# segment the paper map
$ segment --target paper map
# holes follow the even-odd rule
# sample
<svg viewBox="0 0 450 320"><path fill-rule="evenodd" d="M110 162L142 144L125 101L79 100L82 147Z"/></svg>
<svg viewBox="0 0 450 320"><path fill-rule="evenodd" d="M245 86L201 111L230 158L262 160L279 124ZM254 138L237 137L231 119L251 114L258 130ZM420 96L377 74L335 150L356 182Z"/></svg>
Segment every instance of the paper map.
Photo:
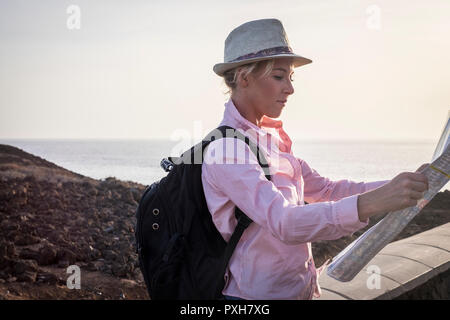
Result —
<svg viewBox="0 0 450 320"><path fill-rule="evenodd" d="M349 245L333 259L333 262L328 266L327 273L330 277L343 282L351 281L369 262L372 258L400 233L407 225L440 190L449 181L450 167L450 147L449 149L450 118L449 118L437 146L432 159L432 163L421 172L428 177L429 188L423 197L416 206L388 213L383 219L369 229L357 239Z"/></svg>

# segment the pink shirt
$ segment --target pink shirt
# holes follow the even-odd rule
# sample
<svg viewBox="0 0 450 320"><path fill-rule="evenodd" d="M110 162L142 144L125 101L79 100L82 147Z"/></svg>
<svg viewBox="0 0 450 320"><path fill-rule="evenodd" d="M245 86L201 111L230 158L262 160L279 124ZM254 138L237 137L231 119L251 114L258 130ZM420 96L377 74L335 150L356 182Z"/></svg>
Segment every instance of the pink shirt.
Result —
<svg viewBox="0 0 450 320"><path fill-rule="evenodd" d="M357 198L359 194L383 185L386 181L359 183L347 180L333 181L321 176L303 160L293 155L291 148L292 142L283 129L281 121L264 116L260 128L243 118L230 99L225 105L224 117L220 125L228 125L239 130L260 146L269 164L272 181L268 181L255 156L245 143L237 139L227 138L216 140L210 143L205 153L202 168L202 181L208 207L212 215L213 221L225 240L228 241L236 225L234 214L235 204L254 221L243 234L230 261L223 294L240 297L244 299L312 299L313 295L319 298L321 290L318 281L321 268L316 269L311 250L311 241L336 239L350 234L367 225L368 221L360 222L357 210ZM310 204L304 206L304 200Z"/></svg>

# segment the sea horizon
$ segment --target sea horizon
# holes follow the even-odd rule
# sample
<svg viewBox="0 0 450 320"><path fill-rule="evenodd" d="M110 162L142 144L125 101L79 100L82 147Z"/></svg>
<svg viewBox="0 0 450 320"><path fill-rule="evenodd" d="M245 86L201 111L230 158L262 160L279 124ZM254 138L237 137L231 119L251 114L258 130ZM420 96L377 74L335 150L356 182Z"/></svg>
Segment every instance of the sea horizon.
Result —
<svg viewBox="0 0 450 320"><path fill-rule="evenodd" d="M170 156L176 156L180 153L172 154L175 149L180 150L180 143L184 143L182 150L186 150L191 146L200 141L173 141L169 139L156 138L142 139L52 139L34 138L30 139L17 138L13 139L0 139L0 144L9 144L74 172L96 179L104 179L108 177L113 177L125 181L130 181L147 185L167 175L160 166L161 159ZM422 163L430 163L436 146L438 142L430 139L412 140L395 139L391 140L381 140L341 139L337 140L311 139L293 139L292 149L295 156L305 161L322 176L335 180L345 179L360 182L366 182L392 179L398 174L405 171L415 171ZM441 190L448 189L449 183Z"/></svg>

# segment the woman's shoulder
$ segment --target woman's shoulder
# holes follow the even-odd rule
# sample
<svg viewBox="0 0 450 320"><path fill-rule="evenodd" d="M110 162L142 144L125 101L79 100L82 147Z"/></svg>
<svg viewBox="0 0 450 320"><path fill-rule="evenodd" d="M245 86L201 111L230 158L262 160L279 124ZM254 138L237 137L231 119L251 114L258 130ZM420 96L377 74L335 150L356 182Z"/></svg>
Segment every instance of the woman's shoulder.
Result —
<svg viewBox="0 0 450 320"><path fill-rule="evenodd" d="M214 163L220 164L223 163L235 163L233 160L241 160L248 159L247 154L252 153L250 147L243 141L235 137L226 136L218 139L216 139L210 142L204 151L204 164L206 161L207 164ZM244 163L240 161L236 163L242 163Z"/></svg>

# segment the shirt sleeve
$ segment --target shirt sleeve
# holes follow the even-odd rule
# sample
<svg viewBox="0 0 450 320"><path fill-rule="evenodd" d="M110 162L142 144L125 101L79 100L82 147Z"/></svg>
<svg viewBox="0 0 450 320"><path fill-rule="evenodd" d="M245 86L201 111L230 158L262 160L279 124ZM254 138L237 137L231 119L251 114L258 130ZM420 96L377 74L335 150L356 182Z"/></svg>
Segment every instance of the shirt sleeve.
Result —
<svg viewBox="0 0 450 320"><path fill-rule="evenodd" d="M347 197L363 193L378 188L391 180L378 181L365 183L366 182L357 182L346 180L331 181L329 178L323 177L315 170L310 167L304 160L297 158L302 168L302 175L304 182L304 198L306 202L311 203L326 201L335 201Z"/></svg>
<svg viewBox="0 0 450 320"><path fill-rule="evenodd" d="M333 240L352 233L368 224L364 222L359 221L357 209L357 195L345 197L337 201L320 202L307 205L300 205L289 203L280 191L271 181L267 180L255 156L244 142L231 138L224 138L210 143L204 155L204 161L202 165L202 174L205 181L212 186L215 192L219 192L227 197L256 223L262 227L268 229L274 237L287 244L297 244L322 240Z"/></svg>

